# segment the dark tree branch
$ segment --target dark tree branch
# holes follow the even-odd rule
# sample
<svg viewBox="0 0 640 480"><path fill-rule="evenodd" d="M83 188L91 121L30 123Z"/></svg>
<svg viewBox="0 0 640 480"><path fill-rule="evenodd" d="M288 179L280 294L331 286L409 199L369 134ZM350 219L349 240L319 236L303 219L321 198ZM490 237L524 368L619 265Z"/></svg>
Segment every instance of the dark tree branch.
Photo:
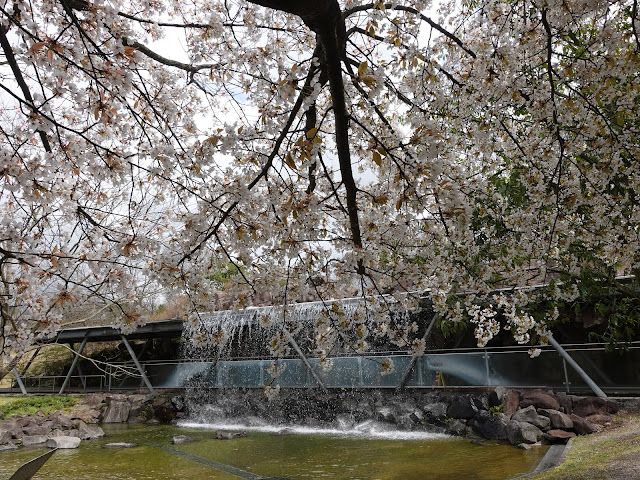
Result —
<svg viewBox="0 0 640 480"><path fill-rule="evenodd" d="M15 79L19 86L24 96L27 105L31 106L32 113L39 116L39 113L35 107L34 101L28 86L25 81L10 44L6 36L6 32L5 28L0 26L0 46L2 47ZM46 151L50 153L52 152L52 148L45 131L37 130L42 143Z"/></svg>

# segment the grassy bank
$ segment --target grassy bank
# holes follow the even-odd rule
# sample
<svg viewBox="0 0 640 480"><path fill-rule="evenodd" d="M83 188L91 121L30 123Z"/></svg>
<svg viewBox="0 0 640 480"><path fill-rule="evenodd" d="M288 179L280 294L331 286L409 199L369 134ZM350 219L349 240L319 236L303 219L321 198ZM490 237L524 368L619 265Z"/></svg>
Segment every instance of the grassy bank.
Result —
<svg viewBox="0 0 640 480"><path fill-rule="evenodd" d="M567 456L563 464L556 468L547 472L529 477L526 480L628 480L640 478L640 414L617 416L613 423L600 433L573 439Z"/></svg>
<svg viewBox="0 0 640 480"><path fill-rule="evenodd" d="M46 414L56 411L64 411L70 409L80 401L80 397L46 395L41 396L11 397L12 396L0 397L0 411L5 415L0 418L5 419L18 415L33 414L41 411Z"/></svg>

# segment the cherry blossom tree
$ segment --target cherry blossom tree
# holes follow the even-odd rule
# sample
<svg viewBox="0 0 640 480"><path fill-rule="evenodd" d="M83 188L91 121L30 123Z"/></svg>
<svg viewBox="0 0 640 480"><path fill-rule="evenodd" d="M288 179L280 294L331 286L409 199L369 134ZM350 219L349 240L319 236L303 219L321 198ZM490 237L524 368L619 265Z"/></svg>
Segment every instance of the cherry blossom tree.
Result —
<svg viewBox="0 0 640 480"><path fill-rule="evenodd" d="M420 354L424 349L415 326L396 326L376 313L376 328L362 328L374 312L391 306L384 293L412 307L415 292L430 299L445 324L472 325L482 346L504 327L521 343L543 342L560 315L557 304L579 299L585 278L612 285L616 276L635 274L639 263L638 80L640 45L637 1L557 1L484 0L465 2L323 0L163 1L3 0L0 27L1 64L0 199L4 212L0 248L4 285L2 318L5 337L60 324L55 314L63 303L98 294L117 305L136 295L137 278L182 290L192 301L191 319L213 302L216 286L210 275L232 267L236 273L225 286L239 307L255 304L266 293L279 306L304 298L327 300L351 291L362 297L378 295L376 305L348 318L329 308L319 325L319 350L327 352L335 340L365 351L368 336L380 331ZM121 308L123 325L143 323L141 313ZM10 309L19 307L32 326L12 325Z"/></svg>

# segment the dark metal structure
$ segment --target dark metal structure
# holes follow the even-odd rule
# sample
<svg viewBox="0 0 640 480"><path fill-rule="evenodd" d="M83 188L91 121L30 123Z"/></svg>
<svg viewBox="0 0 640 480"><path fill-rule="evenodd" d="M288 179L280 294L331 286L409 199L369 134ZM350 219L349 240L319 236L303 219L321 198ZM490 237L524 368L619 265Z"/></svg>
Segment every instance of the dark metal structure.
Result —
<svg viewBox="0 0 640 480"><path fill-rule="evenodd" d="M150 393L154 391L153 387L128 340L136 340L140 339L147 340L158 338L180 338L183 330L183 322L177 318L171 320L151 322L138 328L133 332L125 335L118 329L111 326L78 327L61 330L57 336L39 341L39 345L58 344L70 344L75 357L59 391L59 395L65 391L82 355L87 343L96 342L121 341L125 346L144 382ZM27 394L26 388L18 371L14 369L13 373L22 393ZM28 363L22 374L24 374L39 352L40 346ZM74 343L81 343L77 351L73 349Z"/></svg>

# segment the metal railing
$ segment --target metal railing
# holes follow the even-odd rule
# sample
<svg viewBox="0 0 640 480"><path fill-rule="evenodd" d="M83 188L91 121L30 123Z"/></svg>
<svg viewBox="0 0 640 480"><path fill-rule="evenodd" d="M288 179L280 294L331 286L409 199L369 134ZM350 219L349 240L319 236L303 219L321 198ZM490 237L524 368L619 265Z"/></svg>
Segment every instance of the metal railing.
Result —
<svg viewBox="0 0 640 480"><path fill-rule="evenodd" d="M525 387L543 386L574 393L588 391L588 387L580 377L555 350L544 349L538 358L531 359L524 348L463 350L424 354L413 365L409 355L389 351L379 355L334 357L330 359L331 369L323 368L320 358L309 358L308 361L316 376L312 374L302 360L294 357L278 360L285 370L275 379L268 373L272 359L260 358L239 358L216 361L212 359L189 359L166 361L142 362L142 367L155 388L224 388L228 387L261 388L268 384L277 384L284 388L301 388L318 386L316 375L327 388L395 388L405 379L405 388L476 387L498 386ZM618 354L606 354L603 345L590 344L565 346L570 355L582 366L603 390L611 393L640 392L640 345L634 343L621 359ZM145 387L141 375L122 373L128 368L133 373L133 363L111 364L104 375L77 375L72 378L72 388L93 391L131 390ZM61 385L64 376L22 377L29 391L56 391L56 385ZM390 359L392 365L384 365Z"/></svg>
<svg viewBox="0 0 640 480"><path fill-rule="evenodd" d="M40 376L21 376L24 386L29 392L36 393L41 393L58 392L66 377L65 375L58 375L54 376L48 375ZM77 392L105 391L107 384L107 374L96 374L94 375L79 375L71 376L71 385L69 390ZM19 385L15 379L12 379L10 389L12 391L20 391Z"/></svg>

